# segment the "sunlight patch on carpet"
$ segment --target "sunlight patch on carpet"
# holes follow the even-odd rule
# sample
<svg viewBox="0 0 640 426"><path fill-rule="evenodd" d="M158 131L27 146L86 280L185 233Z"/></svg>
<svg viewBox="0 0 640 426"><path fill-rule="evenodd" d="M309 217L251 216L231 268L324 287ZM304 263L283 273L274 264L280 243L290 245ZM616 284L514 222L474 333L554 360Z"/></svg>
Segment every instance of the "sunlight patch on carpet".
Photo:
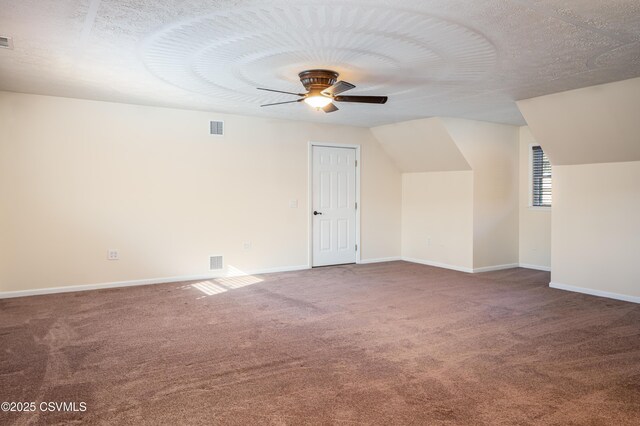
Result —
<svg viewBox="0 0 640 426"><path fill-rule="evenodd" d="M202 281L181 287L182 289L191 288L197 289L205 295L199 298L215 295L226 292L229 290L238 289L265 281L263 279L246 273L235 267L228 265L226 276L218 278Z"/></svg>

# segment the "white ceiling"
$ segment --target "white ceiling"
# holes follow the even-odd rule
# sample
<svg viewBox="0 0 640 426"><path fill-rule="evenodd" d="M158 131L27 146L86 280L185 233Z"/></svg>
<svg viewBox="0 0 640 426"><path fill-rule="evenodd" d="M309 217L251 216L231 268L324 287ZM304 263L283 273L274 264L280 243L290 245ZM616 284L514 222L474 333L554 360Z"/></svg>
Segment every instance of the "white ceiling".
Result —
<svg viewBox="0 0 640 426"><path fill-rule="evenodd" d="M448 116L524 125L515 100L640 76L640 0L372 0L368 1L240 0L0 0L0 35L14 37L14 50L0 49L0 89L23 92L334 123L372 126L432 116ZM256 86L296 92L303 90L296 73L309 68L328 68L341 72L341 78L358 86L348 94L389 95L387 105L337 104L342 110L331 114L319 113L300 103L259 109L259 104L289 100L290 96L257 91Z"/></svg>

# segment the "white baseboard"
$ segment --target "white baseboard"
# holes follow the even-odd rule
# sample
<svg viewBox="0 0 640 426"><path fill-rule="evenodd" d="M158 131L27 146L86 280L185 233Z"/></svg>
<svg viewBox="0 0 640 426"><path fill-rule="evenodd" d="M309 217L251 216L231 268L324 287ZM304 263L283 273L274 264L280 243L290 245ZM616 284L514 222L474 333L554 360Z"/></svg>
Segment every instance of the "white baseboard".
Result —
<svg viewBox="0 0 640 426"><path fill-rule="evenodd" d="M537 270L550 272L551 271L551 267L547 266L542 266L529 264L521 263L520 262L519 267L524 268Z"/></svg>
<svg viewBox="0 0 640 426"><path fill-rule="evenodd" d="M311 269L308 265L299 265L295 266L291 266L270 268L242 271L242 275L252 275L267 274L283 272L287 272L304 270ZM233 277L233 274L229 275Z"/></svg>
<svg viewBox="0 0 640 426"><path fill-rule="evenodd" d="M511 264L507 264L488 266L476 268L473 269L473 273L477 273L495 271L503 270L508 269L516 268L520 265L517 263L513 263Z"/></svg>
<svg viewBox="0 0 640 426"><path fill-rule="evenodd" d="M475 271L471 268L454 265L446 264L438 262L432 261L413 258L403 256L401 260L413 263L416 263L431 266L447 269L463 272L469 273L473 273Z"/></svg>
<svg viewBox="0 0 640 426"><path fill-rule="evenodd" d="M401 261L402 260L409 262L453 270L462 272L471 273L477 273L501 270L515 268L519 266L519 263L506 264L489 266L476 268L472 268L454 265L452 265L434 261L419 259L407 257L402 257Z"/></svg>
<svg viewBox="0 0 640 426"><path fill-rule="evenodd" d="M199 275L192 275L145 279L103 283L45 288L14 291L0 292L0 299L22 297L40 295L94 290L101 289L159 284L210 279L235 276L265 274L280 272L285 272L309 269L308 265L300 265L298 266L281 267L238 272L234 271L226 273L221 272Z"/></svg>
<svg viewBox="0 0 640 426"><path fill-rule="evenodd" d="M620 294L593 289L580 287L564 284L554 282L550 282L549 287L562 290L580 293L607 298L624 301L635 303L640 303L640 297Z"/></svg>
<svg viewBox="0 0 640 426"><path fill-rule="evenodd" d="M399 256L395 256L397 257L376 258L372 259L361 259L359 263L360 264L365 264L378 263L396 261L402 260L403 259Z"/></svg>

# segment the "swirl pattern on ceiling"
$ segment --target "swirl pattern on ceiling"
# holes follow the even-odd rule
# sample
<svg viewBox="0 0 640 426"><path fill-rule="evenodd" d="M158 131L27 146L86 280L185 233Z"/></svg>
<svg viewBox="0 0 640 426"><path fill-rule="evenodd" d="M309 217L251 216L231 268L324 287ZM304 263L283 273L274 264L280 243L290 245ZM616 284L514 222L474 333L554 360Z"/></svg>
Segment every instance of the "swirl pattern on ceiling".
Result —
<svg viewBox="0 0 640 426"><path fill-rule="evenodd" d="M340 72L340 78L358 85L358 94L372 94L389 95L397 107L412 108L412 102L429 95L428 86L436 83L453 88L478 81L495 67L497 56L496 49L488 39L468 27L423 13L389 7L348 4L328 6L311 3L295 2L286 6L264 5L227 10L183 20L160 29L145 40L142 46L141 55L147 69L162 80L185 90L215 98L220 104L231 106L260 103L266 98L255 87L264 87L297 92L303 91L297 75L300 71L315 68L326 68Z"/></svg>

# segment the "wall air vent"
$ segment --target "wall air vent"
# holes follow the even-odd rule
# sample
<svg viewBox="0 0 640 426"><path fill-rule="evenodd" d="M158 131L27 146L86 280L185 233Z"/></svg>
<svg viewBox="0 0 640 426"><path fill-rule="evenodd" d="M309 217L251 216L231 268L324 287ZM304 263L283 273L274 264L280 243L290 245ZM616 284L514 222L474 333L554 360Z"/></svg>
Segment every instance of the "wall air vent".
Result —
<svg viewBox="0 0 640 426"><path fill-rule="evenodd" d="M0 48L4 48L11 49L13 48L13 42L12 38L3 36L0 36Z"/></svg>
<svg viewBox="0 0 640 426"><path fill-rule="evenodd" d="M224 133L224 122L222 121L211 121L210 124L210 134L213 135L223 135Z"/></svg>
<svg viewBox="0 0 640 426"><path fill-rule="evenodd" d="M210 256L209 261L209 269L212 270L219 270L223 269L223 256L219 255L217 256Z"/></svg>

